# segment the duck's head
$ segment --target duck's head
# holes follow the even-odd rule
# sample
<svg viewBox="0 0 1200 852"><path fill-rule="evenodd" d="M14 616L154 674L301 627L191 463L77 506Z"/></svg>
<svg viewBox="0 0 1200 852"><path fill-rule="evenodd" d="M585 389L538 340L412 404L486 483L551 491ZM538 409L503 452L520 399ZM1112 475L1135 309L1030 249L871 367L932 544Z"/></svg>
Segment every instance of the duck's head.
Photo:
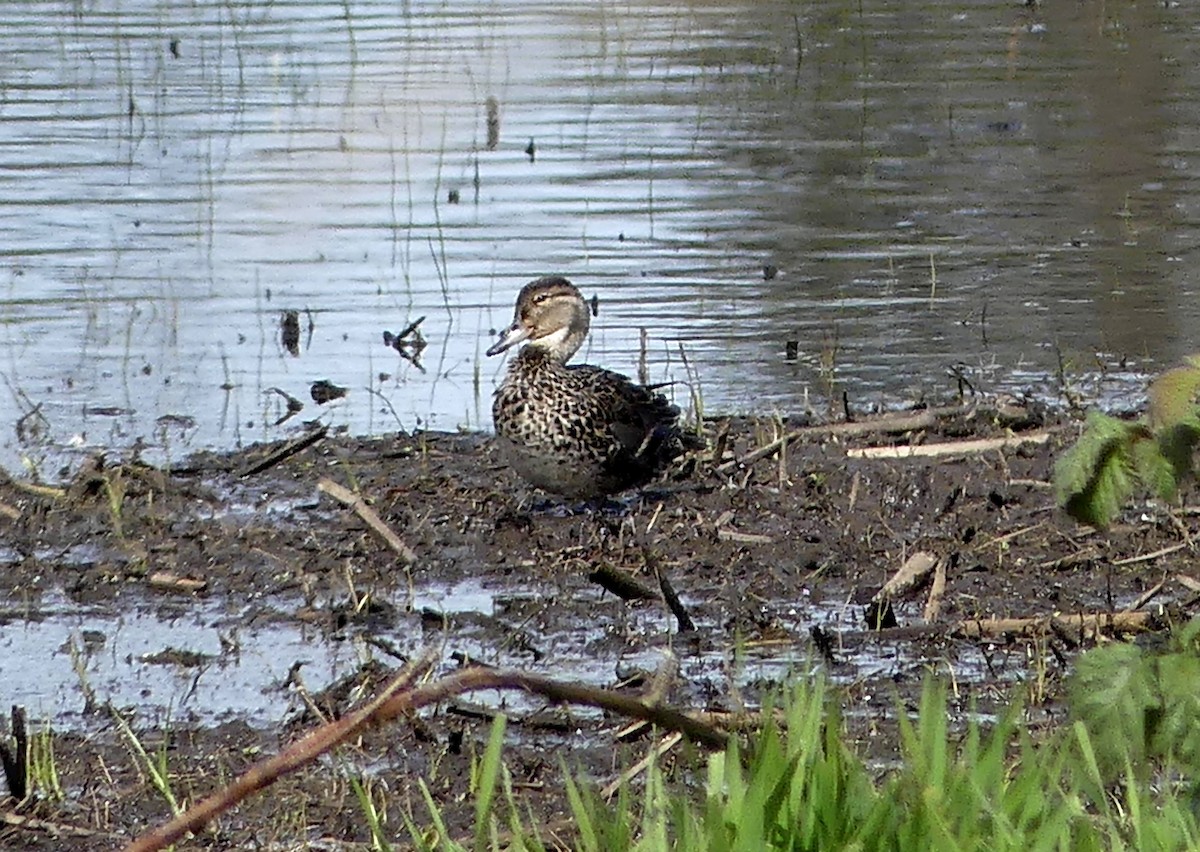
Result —
<svg viewBox="0 0 1200 852"><path fill-rule="evenodd" d="M581 346L589 330L590 316L588 306L578 289L563 277L549 276L537 279L525 285L518 296L513 324L501 332L499 341L486 352L488 356L496 355L526 340L528 347L539 347L561 363L565 363Z"/></svg>

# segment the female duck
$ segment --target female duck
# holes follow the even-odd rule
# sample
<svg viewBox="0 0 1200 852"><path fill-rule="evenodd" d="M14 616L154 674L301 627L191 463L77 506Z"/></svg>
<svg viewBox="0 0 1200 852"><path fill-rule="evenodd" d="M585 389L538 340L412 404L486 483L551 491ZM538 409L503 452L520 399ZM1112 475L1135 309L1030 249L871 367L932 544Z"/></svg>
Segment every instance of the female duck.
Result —
<svg viewBox="0 0 1200 852"><path fill-rule="evenodd" d="M525 285L518 296L513 324L502 332L499 341L486 352L490 357L525 341L494 396L493 417L501 452L520 475L540 489L574 499L595 499L645 484L685 451L703 446L699 438L678 428L679 410L652 387L642 386L617 373L589 365L565 365L585 341L590 322L589 308L577 288L563 277L542 277Z"/></svg>

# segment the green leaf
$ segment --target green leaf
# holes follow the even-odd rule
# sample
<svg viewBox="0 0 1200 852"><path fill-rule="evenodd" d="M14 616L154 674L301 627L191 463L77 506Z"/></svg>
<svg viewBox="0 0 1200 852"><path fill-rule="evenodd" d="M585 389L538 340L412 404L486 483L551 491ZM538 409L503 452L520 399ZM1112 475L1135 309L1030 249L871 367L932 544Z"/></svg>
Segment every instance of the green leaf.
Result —
<svg viewBox="0 0 1200 852"><path fill-rule="evenodd" d="M1200 396L1200 356L1188 358L1188 366L1177 367L1162 374L1151 384L1148 393L1150 423L1155 430L1168 430L1195 416Z"/></svg>
<svg viewBox="0 0 1200 852"><path fill-rule="evenodd" d="M498 714L494 720L480 770L476 795L475 850L479 852L486 848L489 822L488 818L500 770L500 763L507 717L503 714Z"/></svg>
<svg viewBox="0 0 1200 852"><path fill-rule="evenodd" d="M1133 470L1145 486L1154 494L1164 500L1171 500L1175 497L1181 479L1179 470L1175 462L1164 451L1163 439L1161 435L1158 440L1136 440L1132 442L1130 452Z"/></svg>
<svg viewBox="0 0 1200 852"><path fill-rule="evenodd" d="M1084 430L1076 444L1061 457L1055 465L1054 478L1057 500L1071 516L1084 523L1099 527L1108 525L1132 492L1130 448L1134 438L1144 433L1145 427L1140 424L1127 422L1093 411L1088 415Z"/></svg>

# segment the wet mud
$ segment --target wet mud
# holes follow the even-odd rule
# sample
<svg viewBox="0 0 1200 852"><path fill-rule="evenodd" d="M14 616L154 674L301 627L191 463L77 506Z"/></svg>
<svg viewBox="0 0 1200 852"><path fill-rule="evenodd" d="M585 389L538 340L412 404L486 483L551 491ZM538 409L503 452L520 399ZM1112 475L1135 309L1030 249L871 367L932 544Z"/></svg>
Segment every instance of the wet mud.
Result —
<svg viewBox="0 0 1200 852"><path fill-rule="evenodd" d="M598 507L565 504L531 491L503 467L485 435L430 433L363 439L329 435L263 466L279 446L197 456L167 472L117 458L93 459L60 489L0 481L0 707L23 703L33 731L51 729L61 797L0 810L43 823L0 824L0 848L114 849L171 814L130 741L165 759L176 800L193 802L318 723L364 701L403 661L436 648L440 674L473 664L513 667L597 686L641 691L669 652L679 667L666 699L683 709L731 711L754 706L764 692L822 670L836 685L851 737L881 766L896 753L895 715L912 707L926 677L947 681L957 713L989 715L1020 695L1032 725L1053 724L1073 656L1096 640L1092 631L1053 625L973 636L971 620L1147 610L1189 606L1191 592L1163 579L1193 567L1196 515L1146 505L1105 533L1079 527L1057 510L1049 483L1054 461L1078 432L1074 421L963 410L914 429L866 429L859 435L816 430L778 446L795 424L749 419L706 423L710 450L647 490ZM607 783L651 746L646 734L618 740L626 721L588 709L553 707L523 694L469 694L371 735L248 802L181 848L368 848L371 834L350 779L362 780L385 811L387 829L403 841L405 812L428 822L417 779L424 779L456 836L467 836L474 809L469 773L498 710L510 718L505 756L519 795L550 837L570 838L561 778L564 768ZM359 495L416 556L411 565L357 514L317 486L327 478ZM911 447L984 438L1009 442L922 458L857 456L848 451L877 446ZM878 590L916 553L941 567L914 589L881 603ZM692 757L683 749L670 759L683 768ZM674 609L662 600L664 586L679 598Z"/></svg>

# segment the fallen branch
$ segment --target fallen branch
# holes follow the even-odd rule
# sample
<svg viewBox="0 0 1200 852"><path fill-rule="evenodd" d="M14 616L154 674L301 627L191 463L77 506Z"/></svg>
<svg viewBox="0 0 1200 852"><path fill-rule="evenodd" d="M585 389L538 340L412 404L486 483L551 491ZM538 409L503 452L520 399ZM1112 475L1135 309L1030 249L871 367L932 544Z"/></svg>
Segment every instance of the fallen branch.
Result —
<svg viewBox="0 0 1200 852"><path fill-rule="evenodd" d="M397 535L393 532L372 508L358 495L328 478L323 478L317 483L318 490L329 495L345 506L354 510L359 517L397 553L406 564L414 564L417 559L415 552Z"/></svg>
<svg viewBox="0 0 1200 852"><path fill-rule="evenodd" d="M155 852L184 838L246 798L316 760L339 745L352 739L368 728L375 727L424 707L464 693L482 690L523 691L544 697L547 701L591 706L629 717L647 720L666 730L678 731L694 742L710 748L722 748L726 742L726 733L673 708L608 690L558 681L528 673L479 667L468 668L422 686L413 686L418 678L433 664L433 657L428 654L402 672L376 699L359 709L318 728L277 755L256 764L224 788L196 804L176 818L136 839L125 852Z"/></svg>
<svg viewBox="0 0 1200 852"><path fill-rule="evenodd" d="M936 443L910 446L897 446L871 447L847 450L847 458L878 459L882 458L895 459L922 457L940 457L967 454L976 454L994 450L1012 448L1027 444L1042 444L1048 441L1051 433L1045 430L998 438Z"/></svg>

